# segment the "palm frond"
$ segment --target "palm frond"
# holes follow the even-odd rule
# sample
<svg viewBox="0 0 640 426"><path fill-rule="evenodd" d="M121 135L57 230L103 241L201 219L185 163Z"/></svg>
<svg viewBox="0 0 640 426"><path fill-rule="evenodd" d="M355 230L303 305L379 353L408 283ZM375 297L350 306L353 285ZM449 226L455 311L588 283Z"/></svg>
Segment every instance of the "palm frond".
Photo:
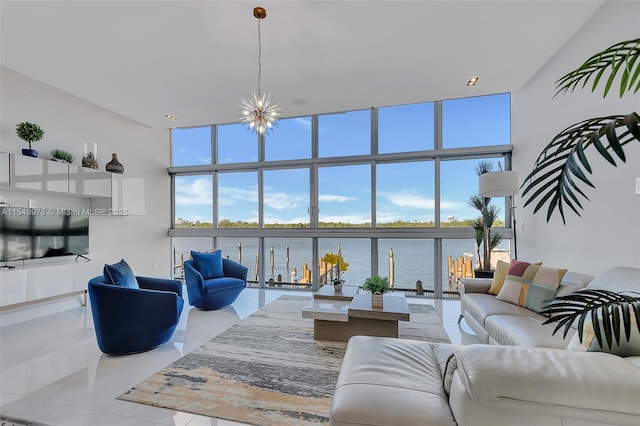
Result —
<svg viewBox="0 0 640 426"><path fill-rule="evenodd" d="M594 92L606 71L610 70L605 83L603 98L607 96L619 72L623 72L620 79L619 94L621 98L626 92L633 90L635 94L640 88L640 39L634 39L615 44L589 58L579 67L556 81L556 96L561 93L572 91L582 83L580 88L584 88L593 77L591 91Z"/></svg>
<svg viewBox="0 0 640 426"><path fill-rule="evenodd" d="M537 200L534 210L534 214L547 204L547 223L556 209L566 224L564 209L566 205L579 216L583 207L579 199L589 199L579 185L595 187L588 176L593 173L587 157L588 148L593 148L613 166L617 166L615 157L624 162L626 158L623 147L634 140L640 142L640 116L633 112L627 115L608 116L588 119L568 127L554 137L538 157L530 174L524 179L522 196L530 195L523 206L528 205Z"/></svg>
<svg viewBox="0 0 640 426"><path fill-rule="evenodd" d="M621 330L625 332L626 342L630 337L634 324L640 331L640 293L631 292L627 294L597 289L590 289L578 291L562 297L553 298L548 306L540 313L552 316L542 324L558 323L554 329L553 334L564 327L564 337L577 319L578 323L578 335L581 342L583 341L583 325L587 319L591 319L594 329L595 338L601 347L605 348L604 341L611 348L615 339L616 344L620 344ZM634 311L635 323L631 322L631 311Z"/></svg>

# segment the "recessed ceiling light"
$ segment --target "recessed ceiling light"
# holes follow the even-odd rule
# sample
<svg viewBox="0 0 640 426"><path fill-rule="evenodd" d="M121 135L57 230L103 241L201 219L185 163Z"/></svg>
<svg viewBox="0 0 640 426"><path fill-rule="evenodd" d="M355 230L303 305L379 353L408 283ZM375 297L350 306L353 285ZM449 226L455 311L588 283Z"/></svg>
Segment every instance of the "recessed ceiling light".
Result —
<svg viewBox="0 0 640 426"><path fill-rule="evenodd" d="M173 120L177 120L177 117L173 115L169 114L165 114L165 117L168 119Z"/></svg>
<svg viewBox="0 0 640 426"><path fill-rule="evenodd" d="M477 82L479 79L479 77L474 76L470 78L467 83L467 86L475 86Z"/></svg>

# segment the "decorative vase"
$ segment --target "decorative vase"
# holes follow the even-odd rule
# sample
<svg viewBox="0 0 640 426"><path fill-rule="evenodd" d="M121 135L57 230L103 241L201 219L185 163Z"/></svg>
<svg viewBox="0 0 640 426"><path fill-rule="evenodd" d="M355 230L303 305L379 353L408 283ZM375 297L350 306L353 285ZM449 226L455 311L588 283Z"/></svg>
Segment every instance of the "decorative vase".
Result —
<svg viewBox="0 0 640 426"><path fill-rule="evenodd" d="M378 292L372 294L372 308L375 309L382 309L383 307L383 294L382 294Z"/></svg>
<svg viewBox="0 0 640 426"><path fill-rule="evenodd" d="M36 158L38 157L38 151L33 149L22 149L22 153L24 156L28 156Z"/></svg>
<svg viewBox="0 0 640 426"><path fill-rule="evenodd" d="M112 153L112 160L105 165L105 170L112 173L122 174L124 171L124 167L118 160L117 155L116 153Z"/></svg>
<svg viewBox="0 0 640 426"><path fill-rule="evenodd" d="M334 291L341 291L343 286L343 281L338 281L340 282L334 283Z"/></svg>

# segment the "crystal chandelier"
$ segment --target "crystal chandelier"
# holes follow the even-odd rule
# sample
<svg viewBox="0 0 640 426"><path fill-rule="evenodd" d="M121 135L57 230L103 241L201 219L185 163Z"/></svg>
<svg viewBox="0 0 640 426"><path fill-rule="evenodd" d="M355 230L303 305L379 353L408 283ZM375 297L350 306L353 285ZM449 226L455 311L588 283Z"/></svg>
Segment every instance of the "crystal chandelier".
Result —
<svg viewBox="0 0 640 426"><path fill-rule="evenodd" d="M253 91L248 97L242 98L239 106L241 114L240 117L240 122L248 125L248 129L260 134L268 134L274 125L277 126L277 120L281 109L271 95L263 93L261 87L261 55L262 51L260 25L262 19L266 18L266 10L260 6L253 9L253 15L258 21L258 66L257 91Z"/></svg>

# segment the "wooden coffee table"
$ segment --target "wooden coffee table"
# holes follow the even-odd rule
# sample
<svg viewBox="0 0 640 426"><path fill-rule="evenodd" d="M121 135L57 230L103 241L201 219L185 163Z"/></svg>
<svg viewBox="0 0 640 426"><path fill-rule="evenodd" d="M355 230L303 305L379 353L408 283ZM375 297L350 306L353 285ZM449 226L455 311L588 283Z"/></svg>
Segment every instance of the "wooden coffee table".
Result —
<svg viewBox="0 0 640 426"><path fill-rule="evenodd" d="M332 286L324 286L318 293L314 294L314 299L302 310L302 318L314 318L314 338L318 340L347 341L354 335L363 335L389 337L398 337L398 321L409 321L410 317L408 304L403 294L384 294L383 309L373 309L371 303L371 294L357 294L358 287L349 288L345 286L341 292L333 292Z"/></svg>

